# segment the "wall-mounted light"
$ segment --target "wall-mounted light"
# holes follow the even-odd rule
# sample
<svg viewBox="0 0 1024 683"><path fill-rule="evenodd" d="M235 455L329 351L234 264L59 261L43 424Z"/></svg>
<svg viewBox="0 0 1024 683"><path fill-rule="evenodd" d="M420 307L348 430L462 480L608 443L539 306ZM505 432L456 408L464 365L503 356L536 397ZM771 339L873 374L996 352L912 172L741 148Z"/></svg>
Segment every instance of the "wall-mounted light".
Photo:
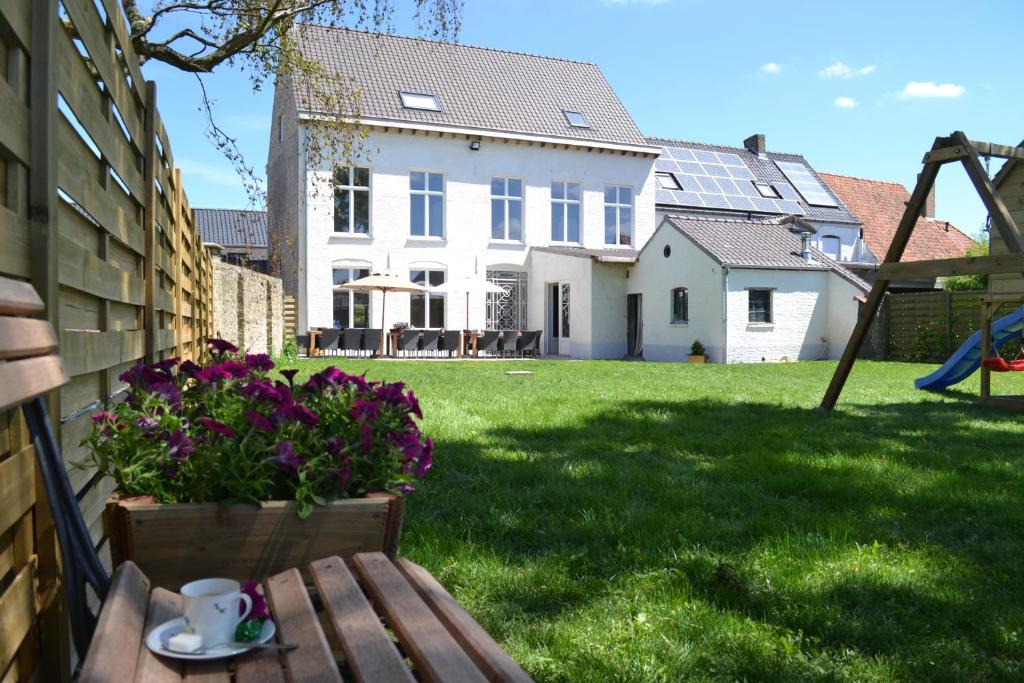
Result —
<svg viewBox="0 0 1024 683"><path fill-rule="evenodd" d="M470 144L470 149L473 151L479 151L481 146L480 141L476 140L472 140Z"/></svg>

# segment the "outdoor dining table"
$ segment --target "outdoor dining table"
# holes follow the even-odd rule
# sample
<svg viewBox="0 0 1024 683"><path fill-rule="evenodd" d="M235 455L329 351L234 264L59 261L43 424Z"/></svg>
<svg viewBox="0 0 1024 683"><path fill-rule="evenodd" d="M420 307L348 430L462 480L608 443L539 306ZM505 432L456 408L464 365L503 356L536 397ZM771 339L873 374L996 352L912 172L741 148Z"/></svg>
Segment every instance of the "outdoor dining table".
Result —
<svg viewBox="0 0 1024 683"><path fill-rule="evenodd" d="M316 356L317 342L317 338L321 335L322 331L319 329L309 329L309 340L308 357Z"/></svg>
<svg viewBox="0 0 1024 683"><path fill-rule="evenodd" d="M184 661L155 654L145 646L145 636L156 626L181 615L181 596L162 588L150 589L149 581L137 566L127 561L117 569L79 678L82 683L209 681L317 683L332 681L427 681L432 682L531 681L528 675L446 591L423 567L403 559L393 561L381 552L355 554L351 571L339 557L330 557L309 563L308 575L316 589L313 598L297 568L267 578L262 585L277 632L277 642L297 644L292 650L255 649L232 658L206 661Z"/></svg>

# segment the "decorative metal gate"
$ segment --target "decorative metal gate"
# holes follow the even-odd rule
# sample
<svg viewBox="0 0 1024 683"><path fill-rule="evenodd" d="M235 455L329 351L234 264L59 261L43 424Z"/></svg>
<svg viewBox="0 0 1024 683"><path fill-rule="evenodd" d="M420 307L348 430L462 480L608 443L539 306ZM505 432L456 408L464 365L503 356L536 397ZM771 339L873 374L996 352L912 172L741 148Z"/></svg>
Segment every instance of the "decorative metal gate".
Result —
<svg viewBox="0 0 1024 683"><path fill-rule="evenodd" d="M527 273L523 271L487 270L486 275L487 279L503 289L503 293L488 293L486 303L486 325L488 329L507 330L526 330L527 318Z"/></svg>

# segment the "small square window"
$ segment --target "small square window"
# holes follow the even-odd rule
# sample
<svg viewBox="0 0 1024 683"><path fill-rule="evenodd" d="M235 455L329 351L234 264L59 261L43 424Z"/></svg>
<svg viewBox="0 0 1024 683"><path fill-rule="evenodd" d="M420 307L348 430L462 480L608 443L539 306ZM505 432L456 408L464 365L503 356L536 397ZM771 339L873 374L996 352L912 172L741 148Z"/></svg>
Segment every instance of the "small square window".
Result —
<svg viewBox="0 0 1024 683"><path fill-rule="evenodd" d="M748 321L751 323L770 323L773 321L772 314L772 291L769 289L752 289L748 291Z"/></svg>
<svg viewBox="0 0 1024 683"><path fill-rule="evenodd" d="M428 94L405 92L400 92L400 97L403 107L410 109L433 111L440 111L439 101L436 96Z"/></svg>
<svg viewBox="0 0 1024 683"><path fill-rule="evenodd" d="M575 111L563 110L563 112L570 126L580 128L591 128L587 120L583 114Z"/></svg>
<svg viewBox="0 0 1024 683"><path fill-rule="evenodd" d="M661 188L669 190L679 190L680 186L674 175L667 172L656 173L656 180Z"/></svg>
<svg viewBox="0 0 1024 683"><path fill-rule="evenodd" d="M767 183L752 181L755 187L763 198L780 198L780 195L776 189L771 185Z"/></svg>
<svg viewBox="0 0 1024 683"><path fill-rule="evenodd" d="M684 324L688 322L688 296L686 288L679 287L672 290L671 295L671 324Z"/></svg>

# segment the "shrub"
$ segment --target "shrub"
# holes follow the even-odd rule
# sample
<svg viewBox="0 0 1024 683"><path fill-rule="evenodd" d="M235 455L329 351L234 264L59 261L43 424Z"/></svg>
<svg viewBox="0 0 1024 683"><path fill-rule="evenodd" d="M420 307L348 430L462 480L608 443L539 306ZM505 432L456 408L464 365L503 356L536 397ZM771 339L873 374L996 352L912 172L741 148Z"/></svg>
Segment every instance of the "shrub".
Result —
<svg viewBox="0 0 1024 683"><path fill-rule="evenodd" d="M704 346L700 340L695 340L691 346L691 355L700 356L706 355L706 350Z"/></svg>
<svg viewBox="0 0 1024 683"><path fill-rule="evenodd" d="M433 442L422 435L415 421L422 416L416 396L401 383L384 384L328 367L301 384L295 383L296 370L281 370L286 382L269 377L275 365L266 354L244 354L223 340L210 340L204 365L170 359L150 365L136 365L119 378L129 384L126 400L93 416L93 430L84 442L91 449L87 461L114 479L122 496L152 496L160 503L191 502L258 502L270 500L296 500L300 517L308 516L315 505L376 491L411 492L414 479L425 475L432 465Z"/></svg>

